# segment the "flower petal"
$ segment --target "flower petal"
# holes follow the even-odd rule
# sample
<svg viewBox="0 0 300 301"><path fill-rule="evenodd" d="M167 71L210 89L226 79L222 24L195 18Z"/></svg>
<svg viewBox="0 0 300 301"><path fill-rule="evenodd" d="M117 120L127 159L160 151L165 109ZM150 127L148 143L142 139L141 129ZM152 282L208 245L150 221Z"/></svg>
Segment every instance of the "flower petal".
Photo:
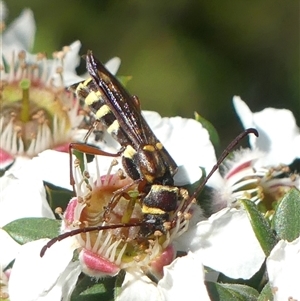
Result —
<svg viewBox="0 0 300 301"><path fill-rule="evenodd" d="M180 247L184 250L190 250L201 257L203 264L232 278L239 278L248 279L258 271L265 259L264 253L254 233L249 220L245 211L226 208L213 215L206 221L202 221L195 227L190 229L179 238L176 242L182 243Z"/></svg>
<svg viewBox="0 0 300 301"><path fill-rule="evenodd" d="M0 170L5 170L15 162L14 156L13 156L4 150L0 148Z"/></svg>
<svg viewBox="0 0 300 301"><path fill-rule="evenodd" d="M77 75L75 70L79 63L80 59L78 53L80 49L81 45L80 41L77 40L71 44L67 47L63 48L64 55L63 62L63 66L61 59L48 60L49 68L49 73L51 78L51 82L54 86L59 87L63 84L64 87L68 87L75 83L77 83L84 80L84 78ZM63 75L59 72L56 71L62 68L63 72ZM63 83L61 82L63 78Z"/></svg>
<svg viewBox="0 0 300 301"><path fill-rule="evenodd" d="M175 260L168 266L164 267L164 276L158 283L158 288L164 296L165 300L206 300L210 300L206 287L204 283L204 271L202 263L199 257L194 254L189 252L187 256L180 257Z"/></svg>
<svg viewBox="0 0 300 301"><path fill-rule="evenodd" d="M284 240L279 241L272 251L270 255L267 260L267 266L268 274L272 290L275 300L300 300L299 274L300 268L300 238L298 238L292 242L282 241Z"/></svg>
<svg viewBox="0 0 300 301"><path fill-rule="evenodd" d="M72 190L72 186L70 184L70 167L69 158L70 158L68 153L59 152L51 150L47 150L37 155L39 156L32 159L32 164L37 171L40 175L44 182L45 181L51 183L56 186L71 190Z"/></svg>
<svg viewBox="0 0 300 301"><path fill-rule="evenodd" d="M27 217L45 217L54 218L54 215L47 202L45 190L43 184L42 179L37 176L34 169L31 169L30 161L26 161L20 170L14 170L14 175L10 171L0 179L0 184L2 188L0 191L0 218L1 222L0 225L2 226L16 219Z"/></svg>
<svg viewBox="0 0 300 301"><path fill-rule="evenodd" d="M6 267L16 256L21 246L14 240L11 237L6 231L0 228L0 246L1 244L0 253L0 271Z"/></svg>
<svg viewBox="0 0 300 301"><path fill-rule="evenodd" d="M299 128L296 124L296 120L291 111L284 109L267 108L262 111L253 114L246 103L237 96L233 97L233 103L236 111L242 123L244 128L255 127L259 133L259 137L256 137L250 134L249 139L251 146L253 149L257 148L267 154L263 159L263 163L265 166L272 165L285 164L289 165L293 162L295 158L300 158L300 132Z"/></svg>
<svg viewBox="0 0 300 301"><path fill-rule="evenodd" d="M63 74L64 86L67 87L71 86L73 84L83 80L83 78L77 75L76 72L76 68L79 64L80 60L80 58L78 54L81 47L81 42L78 40L74 42L69 46L70 50L66 53L66 55L64 59L64 69Z"/></svg>
<svg viewBox="0 0 300 301"><path fill-rule="evenodd" d="M80 273L78 262L71 262L73 255L73 240L66 239L53 245L41 259L40 254L40 249L50 240L46 239L42 239L25 244L21 247L20 252L16 258L11 274L9 282L9 290L10 300L14 301L35 300L48 300L50 301L69 300L69 295L75 284Z"/></svg>
<svg viewBox="0 0 300 301"><path fill-rule="evenodd" d="M122 285L121 292L116 299L118 301L129 300L133 301L154 300L165 300L162 295L157 288L155 283L150 280L143 272L139 271L133 271L131 272L127 272L124 281Z"/></svg>
<svg viewBox="0 0 300 301"><path fill-rule="evenodd" d="M202 176L203 174L201 168L194 165L188 166L189 165L186 165L182 166L178 166L178 170L174 177L175 185L180 186L182 186L188 184L192 184L199 180Z"/></svg>
<svg viewBox="0 0 300 301"><path fill-rule="evenodd" d="M114 75L117 73L121 63L121 59L117 57L115 57L111 59L105 63L105 66L107 70L109 70L110 73Z"/></svg>
<svg viewBox="0 0 300 301"><path fill-rule="evenodd" d="M177 164L177 165L194 166L206 168L205 169L208 174L216 162L216 158L214 148L210 140L207 130L203 128L201 124L195 120L180 117L162 118L158 113L149 111L143 111L143 115L157 137L163 144ZM208 183L208 185L215 187L223 182L219 173L216 171Z"/></svg>
<svg viewBox="0 0 300 301"><path fill-rule="evenodd" d="M3 34L2 47L4 48L2 49L3 53L8 54L13 51L17 52L21 50L30 51L33 46L36 29L35 21L34 19L33 12L29 9L25 9L20 15L17 19L15 19L5 31ZM6 57L7 60L10 61L11 57Z"/></svg>
<svg viewBox="0 0 300 301"><path fill-rule="evenodd" d="M4 1L0 1L0 21L2 22L6 19L8 10L6 4L5 5Z"/></svg>

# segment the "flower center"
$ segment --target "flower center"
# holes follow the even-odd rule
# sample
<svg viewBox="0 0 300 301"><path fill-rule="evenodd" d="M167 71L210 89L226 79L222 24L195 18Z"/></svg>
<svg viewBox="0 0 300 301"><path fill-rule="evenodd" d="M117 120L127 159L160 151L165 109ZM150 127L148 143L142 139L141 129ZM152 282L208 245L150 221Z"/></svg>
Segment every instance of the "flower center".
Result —
<svg viewBox="0 0 300 301"><path fill-rule="evenodd" d="M247 155L246 158L236 162L228 171L225 176L225 183L228 190L229 190L227 194L231 194L231 201L246 198L254 202L263 213L270 217L271 217L277 204L290 188L298 185L299 181L299 176L295 174L290 174L289 166L281 165L274 167L261 167L255 168L254 163L257 158L257 156L247 158ZM235 205L234 201L231 205Z"/></svg>
<svg viewBox="0 0 300 301"><path fill-rule="evenodd" d="M185 204L188 198L188 192L184 189L180 189L176 211L168 212L169 218L162 226L166 231L156 231L148 236L142 234L140 226L145 222L145 217L142 211L143 201L143 194L138 190L138 186L129 178L124 178L123 172L111 173L111 167L107 175L100 177L97 171L96 181L86 170L82 172L78 163L74 175L77 198L72 199L64 215L64 223L67 231L81 229L81 233L76 237L82 249L79 256L84 272L92 276L100 277L117 274L120 269L140 269L147 273L154 274L157 278L161 277L162 267L172 261L176 255L171 245L172 241L186 231L189 224L191 203ZM107 229L101 230L101 226L111 226L129 223L130 226ZM90 232L85 231L85 227L100 227Z"/></svg>
<svg viewBox="0 0 300 301"><path fill-rule="evenodd" d="M2 68L1 72L0 95L1 105L0 126L1 132L0 136L1 148L13 155L23 155L31 157L44 150L50 148L55 148L63 144L68 144L72 136L71 130L77 126L70 116L77 116L79 112L77 102L74 95L63 87L62 80L59 86L53 84L53 77L58 75L62 78L62 67L54 68L54 63L58 61L62 62L61 58L50 62L43 54L39 54L35 57L27 60L25 52L21 50L16 61L12 54L12 61L6 66ZM54 73L49 72L50 69L55 69Z"/></svg>

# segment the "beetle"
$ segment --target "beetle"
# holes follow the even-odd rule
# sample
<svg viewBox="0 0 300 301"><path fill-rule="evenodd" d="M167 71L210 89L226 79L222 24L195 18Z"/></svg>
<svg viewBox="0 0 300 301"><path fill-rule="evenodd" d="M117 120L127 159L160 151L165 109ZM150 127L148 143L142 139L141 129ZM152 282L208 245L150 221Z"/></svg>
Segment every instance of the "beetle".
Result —
<svg viewBox="0 0 300 301"><path fill-rule="evenodd" d="M198 195L211 176L218 168L224 159L241 140L249 134L259 135L255 129L247 129L234 139L230 145L226 148L210 172L191 196L184 190L174 185L174 177L178 168L175 162L163 145L156 137L142 115L139 99L135 96L130 95L120 82L116 79L94 55L90 50L86 56L87 69L91 77L85 81L78 84L76 91L79 98L84 99L85 103L95 115L96 121L107 127L107 132L122 146L117 154L110 154L90 145L79 143L70 143L70 161L73 148L86 153L114 157L121 156L123 169L132 181L130 185L118 190L103 210L104 221L109 219L111 210L116 206L121 196L126 195L131 186L137 185L138 189L143 217L141 221L116 224L112 225L85 227L64 233L49 241L41 251L42 257L47 249L51 247L55 242L77 234L103 230L121 228L140 227L139 237L146 238L153 238L158 232L164 234L174 227L178 221L180 212L186 212L193 201Z"/></svg>
<svg viewBox="0 0 300 301"><path fill-rule="evenodd" d="M169 213L175 211L180 195L180 190L174 186L174 176L178 168L175 162L163 145L157 138L145 120L141 113L141 109L139 100L136 96L132 96L123 86L89 50L86 56L86 65L91 78L78 85L76 92L79 98L84 98L86 104L96 116L97 121L106 126L109 134L120 143L122 147L118 155L121 154L123 167L128 176L136 183L140 186L140 191L143 195L142 200L142 208L144 216L144 222L141 228L142 234L148 236L158 230L165 233L163 225L169 218ZM71 147L83 150L83 151L95 153L95 148L83 147L73 143ZM112 199L106 208L105 216L109 216L109 211L114 206L118 199L118 197Z"/></svg>

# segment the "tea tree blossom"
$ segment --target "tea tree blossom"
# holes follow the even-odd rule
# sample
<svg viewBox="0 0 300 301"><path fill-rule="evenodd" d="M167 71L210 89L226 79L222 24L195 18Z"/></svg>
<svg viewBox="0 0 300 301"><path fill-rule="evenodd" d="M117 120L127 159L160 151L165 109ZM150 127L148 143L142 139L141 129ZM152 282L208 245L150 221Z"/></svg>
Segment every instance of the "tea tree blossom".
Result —
<svg viewBox="0 0 300 301"><path fill-rule="evenodd" d="M225 161L222 172L224 181L221 189L217 189L214 199L215 210L229 206L233 206L237 205L236 200L243 198L249 199L256 203L262 212L271 217L273 210L287 191L293 187L300 188L300 176L296 173L292 173L287 165L291 163L299 157L300 132L293 115L289 110L268 108L258 113L252 113L246 104L238 96L234 96L233 101L235 109L241 120L244 127L256 127L259 133L259 137L250 134L249 138L251 149L247 149L235 151L231 157Z"/></svg>
<svg viewBox="0 0 300 301"><path fill-rule="evenodd" d="M145 224L142 208L143 203L140 199L140 194L136 186L132 184L132 180L126 177L121 168L118 172L110 171L105 175L101 175L100 169L96 169L96 178L89 172L85 163L83 172L79 171L79 165L76 169L75 177L76 198L71 200L63 218L64 231L71 231L77 229L89 227L106 226L112 228L101 231L85 232L76 236L81 247L79 258L84 272L90 276L101 277L106 275L115 276L121 269L128 270L135 268L159 277L162 270L162 266L170 263L174 260L175 252L171 242L188 229L192 202L185 204L188 200L188 194L186 190L175 187L171 190L178 195L178 209L167 214L171 217L163 223L149 238L141 235L139 231L147 230ZM164 186L158 188L154 184L148 194L153 194L155 190L164 191ZM123 228L113 225L128 224L133 226ZM113 159L111 169L118 163ZM164 193L169 195L171 191L169 187ZM95 166L99 166L97 160ZM174 226L170 223L174 221Z"/></svg>
<svg viewBox="0 0 300 301"><path fill-rule="evenodd" d="M290 172L289 167L284 165L270 166L268 167L259 165L267 159L267 154L261 152L256 150L245 149L234 152L232 158L228 159L223 167L224 181L222 189L217 190L214 197L215 200L214 205L216 210L226 206L233 207L239 205L237 200L245 198L250 200L257 204L261 211L271 215L272 211L287 191L293 187L300 188L300 178L298 174Z"/></svg>
<svg viewBox="0 0 300 301"><path fill-rule="evenodd" d="M30 54L29 51L34 39L35 25L32 12L26 9L2 34L0 85L1 94L0 137L1 148L0 152L2 169L6 168L12 161L15 156L33 157L43 150L50 148L60 150L66 150L69 143L75 139L81 139L83 135L80 136L78 130L83 126L82 122L85 112L80 106L74 93L65 88L84 79L77 75L75 69L79 62L79 51L81 44L77 41L57 52L53 52L52 59L48 59L44 53ZM120 62L118 58L109 62L108 66L112 72L116 72Z"/></svg>
<svg viewBox="0 0 300 301"><path fill-rule="evenodd" d="M35 25L31 10L25 10L18 19L13 22L2 34L1 61L1 113L0 120L1 134L0 138L2 151L14 156L18 155L31 157L45 149L57 147L69 141L73 131L80 123L83 117L79 115L79 105L72 93L65 90L66 85L72 80L81 80L74 71L79 61L78 52L80 48L80 41L75 42L61 51L53 54L53 60L48 60L43 53L32 55L28 52L33 43L35 30Z"/></svg>

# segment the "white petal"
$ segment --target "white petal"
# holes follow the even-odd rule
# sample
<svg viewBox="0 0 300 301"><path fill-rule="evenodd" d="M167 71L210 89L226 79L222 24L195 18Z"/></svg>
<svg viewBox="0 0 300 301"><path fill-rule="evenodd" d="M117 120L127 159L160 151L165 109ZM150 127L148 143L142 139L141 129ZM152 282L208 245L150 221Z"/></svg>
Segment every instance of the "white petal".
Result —
<svg viewBox="0 0 300 301"><path fill-rule="evenodd" d="M74 247L70 243L72 240L67 239L55 244L49 249L47 251L43 258L40 257L40 249L50 240L46 239L42 239L25 244L21 247L20 252L16 258L11 274L9 282L9 293L11 301L29 301L34 300L53 301L68 300L70 291L69 288L74 286L80 273L80 269L78 267L78 263L70 262L72 260Z"/></svg>
<svg viewBox="0 0 300 301"><path fill-rule="evenodd" d="M64 189L72 190L72 186L70 184L70 171L69 154L61 152L50 150L46 150L38 155L38 157L33 158L33 163L35 167L38 171L43 180L59 187L66 188Z"/></svg>
<svg viewBox="0 0 300 301"><path fill-rule="evenodd" d="M0 1L0 21L4 21L6 19L8 10L6 4L5 5L4 1Z"/></svg>
<svg viewBox="0 0 300 301"><path fill-rule="evenodd" d="M43 184L42 179L35 176L35 171L26 169L26 172L24 169L25 165L23 165L21 169L15 172L15 174L10 174L6 175L0 179L0 184L2 188L0 191L0 227L14 220L26 217L45 217L54 218L54 215L47 202L45 190ZM30 160L25 163L30 165Z"/></svg>
<svg viewBox="0 0 300 301"><path fill-rule="evenodd" d="M14 20L3 34L3 52L6 57L6 59L10 61L9 52L16 51L24 50L26 51L30 51L33 45L36 28L33 14L30 9L25 9L18 18Z"/></svg>
<svg viewBox="0 0 300 301"><path fill-rule="evenodd" d="M81 81L84 80L84 79L76 74L76 68L79 64L80 60L80 58L78 54L81 47L81 42L77 40L77 41L73 42L69 47L70 49L67 53L64 59L64 69L63 74L64 86L67 87L71 86L73 84Z"/></svg>
<svg viewBox="0 0 300 301"><path fill-rule="evenodd" d="M209 135L206 129L204 129L200 123L193 119L181 118L182 117L161 118L159 114L155 112L143 111L143 115L157 137L163 144L177 164L178 165L204 167L207 174L208 174L216 162L216 158L214 148L209 138ZM216 186L223 182L219 173L217 171L208 183L207 185Z"/></svg>
<svg viewBox="0 0 300 301"><path fill-rule="evenodd" d="M79 55L78 54L81 47L81 42L78 40L69 45L69 49L64 59L64 70L66 70L76 73L75 68L79 65L80 59Z"/></svg>
<svg viewBox="0 0 300 301"><path fill-rule="evenodd" d="M256 148L266 153L263 163L265 165L291 164L295 158L300 158L300 130L296 124L296 120L291 111L284 109L267 108L257 113L252 113L248 106L239 97L235 96L233 99L233 103L236 111L242 123L244 128L255 127L258 131L260 136L258 138L253 135L248 136L252 149Z"/></svg>
<svg viewBox="0 0 300 301"><path fill-rule="evenodd" d="M73 189L70 183L70 163L69 154L52 150L46 150L38 155L38 157L33 158L31 165L44 181L48 182L56 186L64 188L72 191ZM111 163L114 158L106 156L98 156L98 162L100 167L100 171L101 175L105 175L109 168ZM95 160L88 164L89 173L93 176L97 175ZM120 164L111 169L116 172L120 168ZM112 153L116 153L116 150L107 148L105 151L111 151ZM75 159L75 156L73 156L73 163Z"/></svg>
<svg viewBox="0 0 300 301"><path fill-rule="evenodd" d="M180 186L186 185L188 184L192 184L201 179L202 175L202 171L201 168L194 165L189 166L185 165L186 166L180 166L179 165L178 170L174 177L175 185Z"/></svg>
<svg viewBox="0 0 300 301"><path fill-rule="evenodd" d="M204 272L202 263L199 257L189 252L187 256L180 257L175 260L168 266L164 267L164 276L158 283L158 287L159 291L161 291L165 298L165 300L190 300L188 301L197 300L210 300L207 291L206 287L204 283Z"/></svg>
<svg viewBox="0 0 300 301"><path fill-rule="evenodd" d="M249 128L254 126L253 115L252 111L250 109L244 101L238 96L234 96L233 99L233 103L235 110L241 121L244 128Z"/></svg>
<svg viewBox="0 0 300 301"><path fill-rule="evenodd" d="M16 256L21 246L14 240L11 237L6 231L0 228L0 247L1 245L0 252L0 271L4 269Z"/></svg>
<svg viewBox="0 0 300 301"><path fill-rule="evenodd" d="M162 295L157 288L155 283L150 280L144 273L137 271L133 271L131 272L127 272L124 281L122 285L121 292L117 298L116 301L125 301L129 300L132 301L155 300L159 301L161 300L165 300Z"/></svg>
<svg viewBox="0 0 300 301"><path fill-rule="evenodd" d="M105 64L106 69L108 69L111 74L115 75L117 73L121 63L121 59L117 57L115 57L111 59L107 62Z"/></svg>
<svg viewBox="0 0 300 301"><path fill-rule="evenodd" d="M258 271L264 261L265 256L253 231L247 215L246 211L226 208L213 215L206 221L202 221L195 227L190 229L177 240L183 250L190 250L201 257L203 264L232 278L239 278L248 279Z"/></svg>
<svg viewBox="0 0 300 301"><path fill-rule="evenodd" d="M300 268L300 238L298 238L290 243L282 240L277 243L267 260L267 269L270 282L272 289L274 295L275 301L287 300L300 300L300 289L299 282L300 274L299 276Z"/></svg>

